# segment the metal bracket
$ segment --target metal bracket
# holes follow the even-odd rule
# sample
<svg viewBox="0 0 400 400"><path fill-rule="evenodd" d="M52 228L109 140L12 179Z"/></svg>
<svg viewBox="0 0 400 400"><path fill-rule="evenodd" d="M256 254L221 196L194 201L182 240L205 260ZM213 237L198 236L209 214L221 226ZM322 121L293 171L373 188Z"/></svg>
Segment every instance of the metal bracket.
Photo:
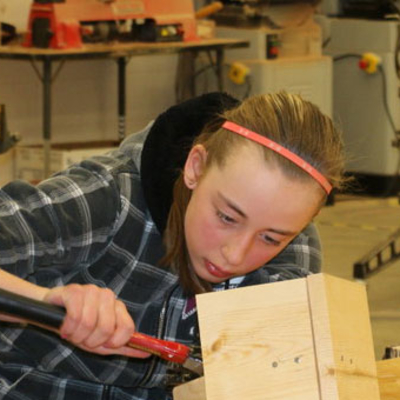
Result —
<svg viewBox="0 0 400 400"><path fill-rule="evenodd" d="M363 280L379 272L383 269L399 259L400 259L400 251L397 249L396 242L400 242L400 229L398 229L382 242L376 246L360 259L353 264L353 278Z"/></svg>

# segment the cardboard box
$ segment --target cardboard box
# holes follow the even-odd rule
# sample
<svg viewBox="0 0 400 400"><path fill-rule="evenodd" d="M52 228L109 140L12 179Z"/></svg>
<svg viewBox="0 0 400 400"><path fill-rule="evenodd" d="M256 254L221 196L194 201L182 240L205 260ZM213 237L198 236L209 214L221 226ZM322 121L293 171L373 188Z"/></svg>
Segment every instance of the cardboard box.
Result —
<svg viewBox="0 0 400 400"><path fill-rule="evenodd" d="M205 39L214 39L216 35L216 25L215 21L206 19L204 20L197 20L197 33L200 38Z"/></svg>
<svg viewBox="0 0 400 400"><path fill-rule="evenodd" d="M50 173L52 174L65 169L71 165L80 162L93 156L104 154L118 147L118 142L108 141L106 142L89 142L79 143L57 144L52 145L50 156ZM25 180L33 184L37 183L44 179L44 151L42 146L36 145L31 146L16 146L15 151L15 178Z"/></svg>

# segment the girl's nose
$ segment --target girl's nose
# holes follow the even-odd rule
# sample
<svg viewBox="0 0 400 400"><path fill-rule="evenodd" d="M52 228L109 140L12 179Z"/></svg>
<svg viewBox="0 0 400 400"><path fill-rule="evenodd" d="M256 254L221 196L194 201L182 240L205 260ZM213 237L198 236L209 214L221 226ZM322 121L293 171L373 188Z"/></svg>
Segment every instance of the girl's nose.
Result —
<svg viewBox="0 0 400 400"><path fill-rule="evenodd" d="M240 265L244 261L249 250L251 245L251 238L244 235L238 235L238 236L230 238L222 248L222 254L225 259L229 265L235 266L236 265Z"/></svg>

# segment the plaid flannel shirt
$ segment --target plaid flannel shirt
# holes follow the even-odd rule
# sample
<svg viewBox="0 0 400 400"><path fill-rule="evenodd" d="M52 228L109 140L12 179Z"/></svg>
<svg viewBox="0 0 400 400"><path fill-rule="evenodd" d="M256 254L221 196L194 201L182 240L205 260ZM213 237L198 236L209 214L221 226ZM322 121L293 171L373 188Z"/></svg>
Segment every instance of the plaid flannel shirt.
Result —
<svg viewBox="0 0 400 400"><path fill-rule="evenodd" d="M125 304L133 317L138 331L169 340L190 344L198 340L195 327L197 318L194 302L184 296L174 273L156 266L164 252L161 237L147 209L140 183L140 155L149 127L128 137L118 150L110 154L87 160L62 172L34 187L22 182L13 182L0 189L0 268L40 285L50 287L71 283L92 284L112 289ZM35 327L0 323L0 400L53 399L59 400L94 399L166 400L172 398L165 386L172 365L155 357L143 360L116 356L102 356L85 352L60 339L57 335ZM301 277L319 270L321 259L318 235L311 224L305 232L301 233L282 253L263 268L236 282L215 287L221 289Z"/></svg>

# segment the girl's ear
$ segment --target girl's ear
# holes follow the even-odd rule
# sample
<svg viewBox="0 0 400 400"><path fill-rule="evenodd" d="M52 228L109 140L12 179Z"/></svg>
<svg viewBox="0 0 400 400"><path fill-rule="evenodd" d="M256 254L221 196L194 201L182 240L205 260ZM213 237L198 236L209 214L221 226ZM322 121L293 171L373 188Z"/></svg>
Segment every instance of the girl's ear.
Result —
<svg viewBox="0 0 400 400"><path fill-rule="evenodd" d="M196 187L199 180L205 168L207 156L207 152L203 145L195 145L190 151L185 164L184 169L184 180L185 184L189 189L193 189Z"/></svg>

